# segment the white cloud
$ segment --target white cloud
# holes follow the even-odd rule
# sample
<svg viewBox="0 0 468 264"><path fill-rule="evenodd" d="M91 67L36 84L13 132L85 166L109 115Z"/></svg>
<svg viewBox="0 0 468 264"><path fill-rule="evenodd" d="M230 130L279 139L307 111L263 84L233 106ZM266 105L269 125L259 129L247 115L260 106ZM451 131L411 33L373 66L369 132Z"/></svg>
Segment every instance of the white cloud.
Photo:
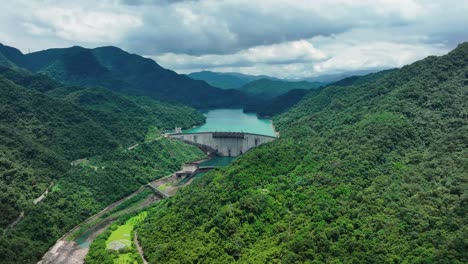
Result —
<svg viewBox="0 0 468 264"><path fill-rule="evenodd" d="M284 78L299 78L350 71L373 69L380 69L400 67L431 55L441 55L448 52L447 46L422 43L418 41L425 38L421 36L413 36L407 39L393 41L390 36L367 32L367 37L361 37L362 31L357 31L329 37L318 37L305 40L252 48L229 55L215 55L193 56L173 53L152 57L163 66L185 73L203 70L211 70L225 72L235 71L247 74L259 75L264 74Z"/></svg>
<svg viewBox="0 0 468 264"><path fill-rule="evenodd" d="M108 12L84 10L80 8L51 7L37 10L33 14L35 19L50 29L44 28L39 31L37 30L33 33L48 32L53 31L57 36L66 40L77 40L94 43L111 42L119 42L130 30L135 29L143 25L142 19L126 14L117 14ZM28 28L31 29L30 25Z"/></svg>
<svg viewBox="0 0 468 264"><path fill-rule="evenodd" d="M194 56L183 54L168 53L157 56L150 56L162 65L169 65L178 69L187 69L199 67L206 65L213 67L220 67L239 66L248 67L257 64L285 64L299 62L319 61L325 59L326 55L319 50L315 49L311 43L305 40L295 41L277 44L252 47L233 54L223 55L210 55Z"/></svg>
<svg viewBox="0 0 468 264"><path fill-rule="evenodd" d="M314 64L312 74L317 75L327 73L336 73L354 70L400 67L430 55L441 55L447 52L446 48L423 44L410 44L390 42L382 42L377 41L373 42L369 42L355 43L350 45L338 43L329 45L324 49L327 54L334 54L328 60Z"/></svg>
<svg viewBox="0 0 468 264"><path fill-rule="evenodd" d="M77 45L89 47L113 45L138 54L144 54L155 59L164 66L182 72L204 69L296 77L373 67L397 67L430 54L441 54L454 47L460 42L468 39L468 33L465 28L468 23L468 1L447 0L443 1L405 0L222 0L163 0L159 1L143 0L82 0L78 1L64 0L18 0L2 5L0 12L0 41L26 51L30 48L34 51L47 48Z"/></svg>

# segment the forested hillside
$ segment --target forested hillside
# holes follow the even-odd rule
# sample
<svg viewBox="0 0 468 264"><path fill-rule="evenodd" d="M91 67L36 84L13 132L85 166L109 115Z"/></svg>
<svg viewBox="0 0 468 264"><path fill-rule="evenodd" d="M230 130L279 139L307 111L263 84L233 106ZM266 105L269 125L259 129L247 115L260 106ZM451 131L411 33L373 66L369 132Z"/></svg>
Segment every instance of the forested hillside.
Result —
<svg viewBox="0 0 468 264"><path fill-rule="evenodd" d="M259 116L266 117L271 117L277 115L286 111L292 107L302 99L306 95L309 93L316 93L320 90L295 89L289 91L286 93L264 101L260 101L252 102L248 104L244 107L244 112L251 112L255 113Z"/></svg>
<svg viewBox="0 0 468 264"><path fill-rule="evenodd" d="M314 89L294 89L287 92L266 100L257 100L251 102L244 107L244 112L255 112L259 116L274 116L285 112L288 110L301 100L305 95L309 94L313 96L321 92L321 90L326 86L321 86ZM341 86L362 85L373 81L395 71L396 70L385 70L383 71L362 76L351 76L327 85L328 86ZM304 84L302 82L298 84Z"/></svg>
<svg viewBox="0 0 468 264"><path fill-rule="evenodd" d="M463 43L456 49L443 57L430 57L365 83L342 86L329 86L316 93L309 94L293 109L275 118L275 125L282 135L280 139L248 152L225 169L208 174L180 192L172 199L161 203L150 212L138 231L145 254L151 263L389 263L468 263L467 237L468 121L468 43Z"/></svg>
<svg viewBox="0 0 468 264"><path fill-rule="evenodd" d="M153 60L129 53L115 47L103 47L92 49L88 49L76 46L62 49L51 49L27 54L23 54L17 49L0 44L0 65L11 67L20 67L36 73L43 73L59 81L78 86L99 86L131 95L142 95L152 97L156 99L182 103L200 108L231 107L243 105L247 98L243 93L233 90L225 90L213 87L202 81L194 80L185 75L180 75L159 65Z"/></svg>
<svg viewBox="0 0 468 264"><path fill-rule="evenodd" d="M104 89L85 88L65 86L42 75L33 75L25 71L0 68L0 256L2 263L36 263L56 239L81 221L153 179L164 176L177 169L183 163L202 157L203 153L194 147L160 138L159 131L177 126L189 127L204 121L203 115L189 107L159 102L149 98L133 98ZM32 202L48 189L50 193L41 201ZM138 147L128 151L128 147L138 143ZM18 216L21 221L11 228Z"/></svg>
<svg viewBox="0 0 468 264"><path fill-rule="evenodd" d="M260 80L253 81L241 87L239 90L243 92L252 97L257 98L261 100L268 100L281 95L285 94L291 90L302 89L307 89L318 88L320 85L320 83L314 83L303 81L296 82L264 79L258 79Z"/></svg>
<svg viewBox="0 0 468 264"><path fill-rule="evenodd" d="M238 76L228 73L222 73L206 71L202 71L200 72L196 72L188 74L189 77L195 80L202 80L215 87L226 89L238 89L244 85L254 80L256 80L255 76L241 76L243 75Z"/></svg>

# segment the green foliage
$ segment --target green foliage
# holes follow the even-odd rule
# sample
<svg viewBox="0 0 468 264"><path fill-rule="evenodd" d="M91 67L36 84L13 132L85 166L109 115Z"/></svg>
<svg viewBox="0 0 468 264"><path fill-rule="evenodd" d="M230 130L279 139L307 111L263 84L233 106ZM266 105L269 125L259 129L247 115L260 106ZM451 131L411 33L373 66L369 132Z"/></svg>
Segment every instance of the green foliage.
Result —
<svg viewBox="0 0 468 264"><path fill-rule="evenodd" d="M139 221L133 224L130 229L130 246L119 250L108 249L108 241L111 236L115 236L115 232L122 228L122 226L126 226L128 222L142 214L147 212L143 212L138 215L136 213L127 215L119 219L116 223L112 224L109 228L101 234L96 237L96 238L90 246L90 249L85 259L85 263L90 264L96 264L107 263L111 264L118 263L143 263L143 262L133 243L133 229L135 224L139 224Z"/></svg>
<svg viewBox="0 0 468 264"><path fill-rule="evenodd" d="M175 104L162 103L149 98L137 98L126 96L107 90L64 86L43 75L32 75L26 72L0 68L0 143L0 236L0 260L4 263L36 263L56 239L85 219L152 180L166 175L178 169L182 163L204 157L203 153L195 147L162 138L144 143L149 128L154 134L160 129L178 126L190 127L204 120L203 116L193 109ZM34 206L33 201L48 188L52 188L46 198ZM23 210L26 216L13 228L6 231L8 225L14 222ZM73 160L88 158L81 166L71 166ZM127 148L136 143L141 144L130 152Z"/></svg>
<svg viewBox="0 0 468 264"><path fill-rule="evenodd" d="M244 112L254 112L258 115L271 117L285 112L288 110L301 100L305 95L313 96L317 95L323 88L324 83L316 82L308 84L310 85L305 88L316 87L320 87L312 90L300 89L292 89L283 94L278 95L275 97L265 100L258 100L251 102L244 107ZM364 76L354 76L346 78L328 85L326 86L341 86L362 85L373 81L395 71L396 70L387 70L376 73L372 73Z"/></svg>
<svg viewBox="0 0 468 264"><path fill-rule="evenodd" d="M160 203L150 211L146 220L138 229L145 254L151 263L384 263L468 263L467 235L468 121L468 92L466 73L468 69L468 43L464 43L446 56L428 58L397 70L376 75L361 83L356 80L344 85L331 85L308 95L292 109L276 118L275 123L281 134L281 138L246 153L226 168L208 173L178 193L174 198Z"/></svg>
<svg viewBox="0 0 468 264"><path fill-rule="evenodd" d="M244 85L256 79L256 76L242 75L236 75L228 73L222 73L206 71L202 71L200 72L196 72L188 74L189 77L196 80L202 80L215 87L226 89L238 89Z"/></svg>
<svg viewBox="0 0 468 264"><path fill-rule="evenodd" d="M307 89L306 90L319 87L319 85L315 83L311 83L306 81L296 81L298 82L264 79L260 79L248 83L241 87L239 90L253 97L257 98L261 100L268 100L273 98L287 93L292 90L303 89L301 90Z"/></svg>
<svg viewBox="0 0 468 264"><path fill-rule="evenodd" d="M247 98L243 93L235 90L225 90L213 87L202 81L194 80L184 75L180 75L170 70L164 69L151 59L128 53L116 47L102 47L94 49L88 49L76 46L70 48L45 50L28 54L24 54L13 48L1 45L0 50L0 65L20 67L36 73L42 73L64 83L86 87L103 87L129 95L149 96L155 99L181 103L202 109L239 106L244 105Z"/></svg>
<svg viewBox="0 0 468 264"><path fill-rule="evenodd" d="M245 112L255 112L259 116L269 117L277 115L281 113L285 112L301 100L306 94L311 93L317 93L317 90L313 90L295 89L296 90L291 90L286 93L265 101L261 101L248 104L244 109Z"/></svg>

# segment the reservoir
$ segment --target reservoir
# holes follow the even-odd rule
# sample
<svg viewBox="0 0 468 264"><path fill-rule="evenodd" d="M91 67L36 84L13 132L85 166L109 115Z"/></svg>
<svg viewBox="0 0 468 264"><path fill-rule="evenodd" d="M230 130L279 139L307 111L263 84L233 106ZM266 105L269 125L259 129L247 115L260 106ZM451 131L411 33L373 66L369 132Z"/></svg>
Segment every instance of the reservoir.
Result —
<svg viewBox="0 0 468 264"><path fill-rule="evenodd" d="M184 130L183 133L213 132L241 132L258 134L271 136L275 136L275 132L272 123L271 119L261 119L256 116L256 114L250 113L244 113L242 109L214 109L203 114L206 116L206 123L198 127L190 129Z"/></svg>

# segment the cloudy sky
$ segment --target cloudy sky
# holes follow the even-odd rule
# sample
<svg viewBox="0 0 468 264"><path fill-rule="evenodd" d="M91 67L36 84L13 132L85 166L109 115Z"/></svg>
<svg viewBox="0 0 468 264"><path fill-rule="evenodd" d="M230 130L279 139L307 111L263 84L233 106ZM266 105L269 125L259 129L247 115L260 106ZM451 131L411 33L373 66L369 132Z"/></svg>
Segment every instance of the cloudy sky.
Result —
<svg viewBox="0 0 468 264"><path fill-rule="evenodd" d="M468 0L313 0L102 0L1 0L2 4L0 11L0 43L18 48L24 52L77 45L91 48L108 45L117 46L127 51L152 58L165 67L183 73L202 70L231 71L253 74L264 74L287 78L297 78L357 70L390 68L404 65L427 56L444 54L461 42L468 40Z"/></svg>

